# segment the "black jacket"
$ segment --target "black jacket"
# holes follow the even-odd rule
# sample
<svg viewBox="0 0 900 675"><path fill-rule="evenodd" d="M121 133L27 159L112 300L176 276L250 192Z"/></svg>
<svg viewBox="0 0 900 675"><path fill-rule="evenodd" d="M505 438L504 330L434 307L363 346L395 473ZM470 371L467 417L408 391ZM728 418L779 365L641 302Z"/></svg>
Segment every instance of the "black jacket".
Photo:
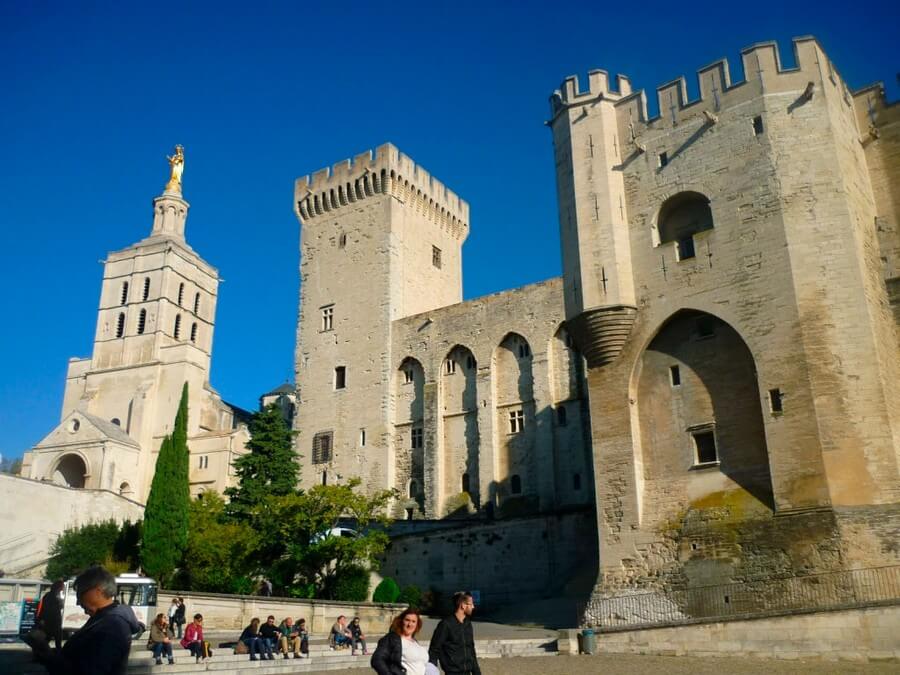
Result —
<svg viewBox="0 0 900 675"><path fill-rule="evenodd" d="M406 672L402 665L402 644L400 636L393 631L391 631L377 641L377 645L370 662L371 667L375 670L378 675L404 675Z"/></svg>
<svg viewBox="0 0 900 675"><path fill-rule="evenodd" d="M62 608L58 594L52 591L50 591L43 596L40 605L40 613L37 618L40 624L48 634L52 636L61 631L62 627Z"/></svg>
<svg viewBox="0 0 900 675"><path fill-rule="evenodd" d="M468 618L461 623L457 620L454 614L439 622L431 639L429 650L429 661L435 665L439 664L444 671L446 675L481 675L476 656L472 624Z"/></svg>
<svg viewBox="0 0 900 675"><path fill-rule="evenodd" d="M114 603L98 611L66 643L60 653L53 653L44 663L51 675L122 675L127 671L128 658L132 640L132 634L141 629L131 607Z"/></svg>

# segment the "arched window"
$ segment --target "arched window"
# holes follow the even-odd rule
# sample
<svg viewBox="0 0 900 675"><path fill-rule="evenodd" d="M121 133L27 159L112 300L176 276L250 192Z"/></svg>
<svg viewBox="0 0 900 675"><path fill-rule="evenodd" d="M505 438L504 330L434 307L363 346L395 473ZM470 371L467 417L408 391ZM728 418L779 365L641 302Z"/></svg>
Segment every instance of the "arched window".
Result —
<svg viewBox="0 0 900 675"><path fill-rule="evenodd" d="M685 260L695 257L694 236L698 233L712 229L714 225L709 200L702 194L695 192L684 192L673 196L664 202L660 209L657 224L660 244L676 242L677 260Z"/></svg>
<svg viewBox="0 0 900 675"><path fill-rule="evenodd" d="M198 326L196 322L194 322L191 327L190 338L191 343L196 343L197 337Z"/></svg>
<svg viewBox="0 0 900 675"><path fill-rule="evenodd" d="M120 302L121 305L125 305L127 303L129 286L129 282L125 281L122 284Z"/></svg>
<svg viewBox="0 0 900 675"><path fill-rule="evenodd" d="M137 333L142 335L145 331L146 325L146 319L147 313L146 309L141 309L139 315L138 323L137 328Z"/></svg>
<svg viewBox="0 0 900 675"><path fill-rule="evenodd" d="M181 315L177 315L175 319L174 325L174 329L173 333L176 340L180 339L180 333Z"/></svg>
<svg viewBox="0 0 900 675"><path fill-rule="evenodd" d="M112 424L113 424L120 427L121 426L121 422L119 418L113 418L110 420Z"/></svg>
<svg viewBox="0 0 900 675"><path fill-rule="evenodd" d="M116 338L121 338L124 336L125 326L125 313L119 313L117 320L116 329Z"/></svg>
<svg viewBox="0 0 900 675"><path fill-rule="evenodd" d="M142 301L148 300L150 291L150 277L145 277L143 285L142 297Z"/></svg>
<svg viewBox="0 0 900 675"><path fill-rule="evenodd" d="M186 284L182 283L179 286L178 294L177 299L177 304L180 306L184 305L183 304L183 300L185 285Z"/></svg>
<svg viewBox="0 0 900 675"><path fill-rule="evenodd" d="M521 479L519 475L512 475L510 480L511 492L513 494L521 494L522 490Z"/></svg>
<svg viewBox="0 0 900 675"><path fill-rule="evenodd" d="M470 492L470 479L468 473L464 473L462 476L462 491L467 493Z"/></svg>
<svg viewBox="0 0 900 675"><path fill-rule="evenodd" d="M413 479L409 481L408 498L412 499L416 498L418 494L418 485L417 480Z"/></svg>
<svg viewBox="0 0 900 675"><path fill-rule="evenodd" d="M194 299L193 310L194 314L199 314L200 304L200 297L201 297L199 292L197 292Z"/></svg>

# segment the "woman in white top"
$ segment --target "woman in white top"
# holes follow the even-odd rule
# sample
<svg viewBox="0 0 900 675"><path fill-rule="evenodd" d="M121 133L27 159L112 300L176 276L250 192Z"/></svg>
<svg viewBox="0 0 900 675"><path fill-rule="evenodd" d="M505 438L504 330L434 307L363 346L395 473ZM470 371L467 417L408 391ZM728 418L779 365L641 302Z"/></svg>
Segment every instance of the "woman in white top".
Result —
<svg viewBox="0 0 900 675"><path fill-rule="evenodd" d="M378 675L425 675L429 652L417 642L416 637L422 626L422 620L417 608L407 608L392 621L390 631L380 639L371 660L371 665Z"/></svg>

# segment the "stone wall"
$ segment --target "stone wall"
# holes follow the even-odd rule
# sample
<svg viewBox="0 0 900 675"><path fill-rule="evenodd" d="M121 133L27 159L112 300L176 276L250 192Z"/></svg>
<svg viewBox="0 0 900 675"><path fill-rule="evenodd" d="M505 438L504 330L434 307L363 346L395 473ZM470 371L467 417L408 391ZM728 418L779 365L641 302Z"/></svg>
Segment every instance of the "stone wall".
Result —
<svg viewBox="0 0 900 675"><path fill-rule="evenodd" d="M900 605L747 620L605 633L597 635L599 653L626 653L683 656L748 656L787 659L845 660L854 661L900 659Z"/></svg>
<svg viewBox="0 0 900 675"><path fill-rule="evenodd" d="M136 521L143 517L144 506L108 491L68 488L49 483L4 474L0 474L0 550L0 568L9 576L42 577L52 542L66 529L111 519L121 523L125 520Z"/></svg>

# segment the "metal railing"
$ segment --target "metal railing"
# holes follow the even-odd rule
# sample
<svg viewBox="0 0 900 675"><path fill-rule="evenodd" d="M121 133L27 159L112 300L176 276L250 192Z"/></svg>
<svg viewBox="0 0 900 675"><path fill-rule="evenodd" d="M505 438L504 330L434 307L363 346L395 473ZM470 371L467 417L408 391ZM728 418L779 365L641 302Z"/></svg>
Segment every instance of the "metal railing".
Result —
<svg viewBox="0 0 900 675"><path fill-rule="evenodd" d="M730 620L788 613L810 612L870 606L874 604L900 602L900 565L875 568L849 570L784 578L774 578L677 590L637 593L604 598L595 596L586 605L582 614L584 625L606 630L617 630L665 625Z"/></svg>

